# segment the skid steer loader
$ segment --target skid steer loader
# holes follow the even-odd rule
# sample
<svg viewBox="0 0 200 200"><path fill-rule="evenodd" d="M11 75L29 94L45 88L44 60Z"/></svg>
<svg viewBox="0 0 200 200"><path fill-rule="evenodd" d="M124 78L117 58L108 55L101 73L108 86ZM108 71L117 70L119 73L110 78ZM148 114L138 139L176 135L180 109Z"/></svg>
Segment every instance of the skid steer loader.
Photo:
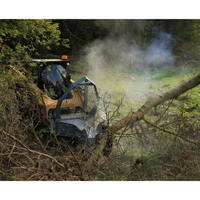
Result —
<svg viewBox="0 0 200 200"><path fill-rule="evenodd" d="M32 63L36 63L38 65L38 69L35 73L36 76L35 83L32 87L35 87L37 92L43 91L40 100L39 104L43 111L43 113L46 117L44 118L43 127L48 131L54 129L56 136L64 136L77 139L84 145L88 146L95 145L95 137L98 133L102 131L102 126L103 122L100 122L95 129L95 117L100 100L97 89L95 85L88 77L84 76L79 80L75 82L71 79L70 70L70 63L67 58L67 56L62 56L62 59L33 59L25 65L28 66ZM44 93L45 89L48 90L53 90L55 94L55 98L54 99L48 96L47 93ZM13 70L19 74L24 77L24 75L15 69L13 65L9 65Z"/></svg>

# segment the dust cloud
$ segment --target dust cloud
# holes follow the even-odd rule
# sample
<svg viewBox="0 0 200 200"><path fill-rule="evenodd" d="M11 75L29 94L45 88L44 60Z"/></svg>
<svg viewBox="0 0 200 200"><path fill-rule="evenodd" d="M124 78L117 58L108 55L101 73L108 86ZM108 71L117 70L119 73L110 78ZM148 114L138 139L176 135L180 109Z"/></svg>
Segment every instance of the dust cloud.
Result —
<svg viewBox="0 0 200 200"><path fill-rule="evenodd" d="M113 36L112 34L107 37L103 39L99 39L94 41L84 48L84 60L87 64L89 69L86 75L92 79L97 85L97 87L101 89L101 92L110 92L113 97L117 99L119 97L116 95L119 91L126 93L126 98L127 102L131 105L135 104L136 107L144 103L148 100L149 96L148 92L149 86L152 81L148 74L151 69L155 70L159 68L165 68L171 66L173 66L175 59L172 52L172 43L175 42L173 36L157 28L153 28L154 35L149 45L145 48L141 46L133 36ZM136 80L136 82L131 82L131 83L123 81L122 76L132 75ZM134 72L138 71L141 75L140 77L135 77ZM138 101L138 105L134 103Z"/></svg>
<svg viewBox="0 0 200 200"><path fill-rule="evenodd" d="M145 71L149 69L163 68L164 67L173 66L175 60L172 51L172 47L171 43L175 41L172 35L168 34L157 28L154 28L154 36L152 40L146 49L143 48L138 45L134 38L130 38L130 36L126 37L115 37L109 36L103 39L96 40L85 47L84 51L85 55L84 58L88 65L89 69L89 74L98 74L102 76L106 76L107 70L110 70L116 72L123 72L127 70L131 70L133 69L140 70L145 69Z"/></svg>

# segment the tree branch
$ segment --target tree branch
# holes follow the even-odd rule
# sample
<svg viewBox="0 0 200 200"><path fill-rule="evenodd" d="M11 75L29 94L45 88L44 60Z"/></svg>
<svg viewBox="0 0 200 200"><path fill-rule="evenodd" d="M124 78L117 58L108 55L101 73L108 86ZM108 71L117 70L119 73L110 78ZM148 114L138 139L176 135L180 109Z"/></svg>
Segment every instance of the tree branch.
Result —
<svg viewBox="0 0 200 200"><path fill-rule="evenodd" d="M51 156L50 156L47 154L46 154L32 150L27 147L19 140L15 137L9 134L2 130L2 133L9 137L15 141L16 141L20 144L29 152L35 154L40 154L38 155L46 157L52 160L59 166L60 166L60 167L65 169L64 165L63 165L56 160L56 159Z"/></svg>
<svg viewBox="0 0 200 200"><path fill-rule="evenodd" d="M143 118L144 121L154 127L162 131L170 134L180 138L184 140L197 146L200 147L197 143L191 141L179 135L172 132L159 127L159 126L156 125L152 123L147 121Z"/></svg>

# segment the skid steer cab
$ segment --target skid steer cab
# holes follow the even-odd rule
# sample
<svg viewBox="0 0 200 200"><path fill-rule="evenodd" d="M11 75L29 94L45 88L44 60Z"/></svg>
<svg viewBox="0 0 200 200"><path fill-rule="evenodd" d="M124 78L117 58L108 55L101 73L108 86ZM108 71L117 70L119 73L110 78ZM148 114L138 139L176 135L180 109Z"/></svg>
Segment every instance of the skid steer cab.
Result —
<svg viewBox="0 0 200 200"><path fill-rule="evenodd" d="M96 85L88 77L84 76L79 80L75 82L71 79L70 70L70 63L67 58L67 56L62 56L62 59L36 59L30 60L30 63L25 65L30 65L31 61L32 62L36 63L39 69L33 73L37 78L35 82L35 86L37 90L42 90L43 92L53 90L55 95L53 99L45 93L41 94L41 99L39 103L44 113L45 117L43 125L47 132L51 130L55 131L56 136L62 136L67 137L74 138L78 140L84 145L90 146L95 144L95 135L101 131L101 125L103 122L98 124L97 128L95 128L95 117L100 99L97 90Z"/></svg>

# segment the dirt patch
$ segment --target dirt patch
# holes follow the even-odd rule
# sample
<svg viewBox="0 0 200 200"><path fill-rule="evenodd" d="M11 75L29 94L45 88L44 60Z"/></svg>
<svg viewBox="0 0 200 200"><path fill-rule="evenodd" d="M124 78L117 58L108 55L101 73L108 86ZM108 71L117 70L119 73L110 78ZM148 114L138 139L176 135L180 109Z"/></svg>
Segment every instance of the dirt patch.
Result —
<svg viewBox="0 0 200 200"><path fill-rule="evenodd" d="M122 80L123 81L132 82L136 82L136 79L130 75L122 77L121 81Z"/></svg>

